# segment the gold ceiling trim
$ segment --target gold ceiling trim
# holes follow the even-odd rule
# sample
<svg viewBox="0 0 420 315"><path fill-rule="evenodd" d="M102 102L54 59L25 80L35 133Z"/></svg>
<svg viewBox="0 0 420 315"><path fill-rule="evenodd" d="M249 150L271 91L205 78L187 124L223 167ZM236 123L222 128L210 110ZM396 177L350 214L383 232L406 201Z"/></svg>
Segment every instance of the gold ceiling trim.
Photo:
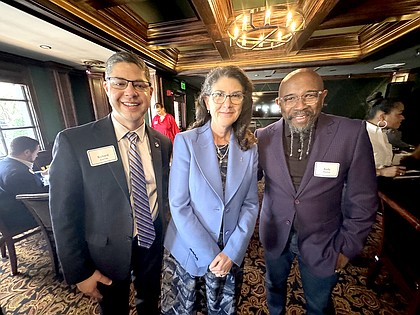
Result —
<svg viewBox="0 0 420 315"><path fill-rule="evenodd" d="M378 33L377 28L382 26L380 25L373 25L364 30L362 36L370 39L365 42L361 41L361 46L362 54L365 55L370 54L382 47L394 41L398 38L420 27L420 14L418 17L412 20L409 20L396 27L394 25L383 30L381 35L375 36Z"/></svg>
<svg viewBox="0 0 420 315"><path fill-rule="evenodd" d="M117 31L110 27L105 23L85 12L80 9L67 1L59 0L51 0L51 2L74 15L83 20L116 38L132 47L136 49L140 52L147 56L171 69L175 69L176 61L165 57L152 51L146 47L138 44L136 41L131 39L131 37L123 33L128 30L125 28ZM133 33L134 37L136 35Z"/></svg>
<svg viewBox="0 0 420 315"><path fill-rule="evenodd" d="M315 64L340 61L343 63L358 60L361 56L361 51L359 47L354 47L344 52L342 51L338 51L336 47L324 51L317 51L317 54L309 53L306 54L302 52L291 57L286 56L274 58L269 56L256 59L253 60L252 64L252 68L257 68L260 66L265 68L270 67L292 67L297 65L302 66L305 64ZM181 64L176 67L177 74L200 73L205 73L209 70L215 67L229 65L235 65L245 69L250 66L249 60L238 61L232 60L230 61L216 61L208 62L204 65L194 64L189 63Z"/></svg>

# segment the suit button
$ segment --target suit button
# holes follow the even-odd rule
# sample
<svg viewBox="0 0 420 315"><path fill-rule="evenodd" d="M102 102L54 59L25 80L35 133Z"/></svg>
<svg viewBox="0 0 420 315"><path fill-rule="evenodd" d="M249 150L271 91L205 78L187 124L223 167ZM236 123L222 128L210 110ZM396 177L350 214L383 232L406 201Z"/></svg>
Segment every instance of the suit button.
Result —
<svg viewBox="0 0 420 315"><path fill-rule="evenodd" d="M228 229L226 232L225 230L225 235L229 235L230 231Z"/></svg>
<svg viewBox="0 0 420 315"><path fill-rule="evenodd" d="M297 198L294 202L296 204L300 204L300 202Z"/></svg>

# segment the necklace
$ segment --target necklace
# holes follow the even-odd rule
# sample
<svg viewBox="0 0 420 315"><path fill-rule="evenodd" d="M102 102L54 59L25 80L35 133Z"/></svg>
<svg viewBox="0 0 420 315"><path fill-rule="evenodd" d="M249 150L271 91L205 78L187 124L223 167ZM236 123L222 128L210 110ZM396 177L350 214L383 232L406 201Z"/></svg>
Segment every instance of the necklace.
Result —
<svg viewBox="0 0 420 315"><path fill-rule="evenodd" d="M223 164L222 163L224 159L227 155L229 151L229 143L220 146L215 144L217 156L219 160L219 164ZM225 148L226 150L223 154L222 152Z"/></svg>

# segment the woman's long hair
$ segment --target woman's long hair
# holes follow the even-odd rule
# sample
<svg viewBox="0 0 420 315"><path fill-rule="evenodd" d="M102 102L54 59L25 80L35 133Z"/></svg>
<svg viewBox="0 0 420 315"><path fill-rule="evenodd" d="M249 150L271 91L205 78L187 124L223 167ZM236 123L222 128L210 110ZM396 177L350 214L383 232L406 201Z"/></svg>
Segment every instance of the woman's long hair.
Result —
<svg viewBox="0 0 420 315"><path fill-rule="evenodd" d="M237 120L232 124L232 128L235 135L242 150L245 151L251 148L257 141L253 133L248 129L252 116L252 103L253 105L252 94L253 87L252 83L246 75L243 70L236 66L226 66L222 67L218 67L210 71L204 82L199 96L196 102L195 113L195 120L189 129L196 128L202 126L210 120L211 116L206 106L204 98L209 96L212 92L213 85L222 77L232 78L238 80L242 87L244 96L242 106L242 110Z"/></svg>

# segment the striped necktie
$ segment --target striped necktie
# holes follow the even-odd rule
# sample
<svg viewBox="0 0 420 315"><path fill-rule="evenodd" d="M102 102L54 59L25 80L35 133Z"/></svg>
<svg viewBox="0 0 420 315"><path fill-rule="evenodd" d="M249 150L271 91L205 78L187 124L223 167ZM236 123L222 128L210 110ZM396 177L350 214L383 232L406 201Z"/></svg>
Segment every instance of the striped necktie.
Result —
<svg viewBox="0 0 420 315"><path fill-rule="evenodd" d="M142 163L140 155L137 149L138 134L134 132L128 132L126 135L130 142L129 155L129 160L131 184L133 201L133 206L136 219L136 224L138 235L139 246L150 248L155 238L155 233L154 226L150 210L149 200L146 188L146 182Z"/></svg>

